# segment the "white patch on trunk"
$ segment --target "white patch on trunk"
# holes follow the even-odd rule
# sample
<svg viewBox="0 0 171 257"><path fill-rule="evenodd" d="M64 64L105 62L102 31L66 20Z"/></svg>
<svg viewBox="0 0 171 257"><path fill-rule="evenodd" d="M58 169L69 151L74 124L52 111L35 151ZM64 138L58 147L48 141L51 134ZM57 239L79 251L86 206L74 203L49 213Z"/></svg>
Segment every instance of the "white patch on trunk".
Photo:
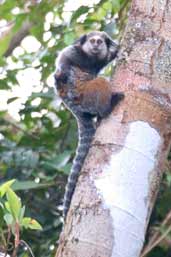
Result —
<svg viewBox="0 0 171 257"><path fill-rule="evenodd" d="M127 135L124 146L119 153L114 153L111 157L109 164L103 168L103 173L95 180L95 184L100 193L103 198L104 204L106 208L110 209L111 216L113 221L113 235L114 237L112 257L138 257L143 246L147 215L149 203L148 204L149 184L149 177L155 166L155 159L161 140L159 133L146 122L138 121L130 123L129 133Z"/></svg>

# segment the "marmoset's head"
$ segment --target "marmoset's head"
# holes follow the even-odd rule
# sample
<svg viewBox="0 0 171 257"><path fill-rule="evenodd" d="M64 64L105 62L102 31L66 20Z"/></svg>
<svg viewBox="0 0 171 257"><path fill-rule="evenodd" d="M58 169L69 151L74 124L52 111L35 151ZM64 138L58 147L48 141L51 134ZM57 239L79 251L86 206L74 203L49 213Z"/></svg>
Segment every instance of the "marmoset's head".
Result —
<svg viewBox="0 0 171 257"><path fill-rule="evenodd" d="M89 56L90 57L96 58L100 60L106 59L110 51L110 54L114 54L117 53L118 49L118 46L107 33L99 31L94 31L80 37L75 43L80 45L83 52Z"/></svg>

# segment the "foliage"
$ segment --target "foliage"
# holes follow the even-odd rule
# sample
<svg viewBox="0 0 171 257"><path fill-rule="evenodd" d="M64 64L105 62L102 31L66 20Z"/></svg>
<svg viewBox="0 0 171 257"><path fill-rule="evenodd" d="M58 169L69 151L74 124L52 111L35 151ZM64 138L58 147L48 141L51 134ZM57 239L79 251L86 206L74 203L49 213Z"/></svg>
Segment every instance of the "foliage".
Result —
<svg viewBox="0 0 171 257"><path fill-rule="evenodd" d="M1 234L2 242L1 247L6 253L10 245L10 241L12 234L14 238L14 244L13 242L14 248L11 250L13 251L12 256L15 256L15 253L23 240L21 240L20 235L21 231L23 228L27 229L40 230L42 229L41 225L35 220L29 217L25 217L25 206L22 206L20 198L17 196L15 192L11 189L11 185L13 184L15 180L12 180L7 182L0 186L0 208L1 230ZM7 230L4 227L4 223L6 224Z"/></svg>
<svg viewBox="0 0 171 257"><path fill-rule="evenodd" d="M66 180L71 166L77 142L77 129L75 121L71 115L64 107L54 92L53 85L53 75L55 68L55 57L62 48L71 43L83 33L93 30L104 30L117 40L120 40L126 21L129 4L128 0L106 0L92 1L88 5L78 6L79 1L49 0L36 1L10 0L5 0L0 3L0 127L0 179L1 183L14 179L17 179L5 193L6 201L11 202L11 213L5 209L13 220L18 219L22 209L18 196L22 198L22 202L26 207L26 217L33 217L42 224L43 230L39 231L25 230L20 233L22 237L31 247L36 256L53 257L56 243L62 227L61 207ZM156 209L152 217L151 223L153 227L159 224L169 210L170 188L170 171L165 177ZM150 257L167 255L168 245L161 245L150 253ZM6 217L2 225L0 220L0 228L4 230L5 222L9 223L11 218ZM30 255L22 249L17 256L26 257ZM30 35L30 48L25 47L24 41ZM23 226L29 227L30 219L25 219ZM110 67L106 71L106 75L110 75ZM2 99L8 94L7 100ZM12 196L16 201L10 201ZM18 208L12 208L14 203ZM3 245L0 240L0 250ZM160 201L161 197L166 201ZM28 25L29 29L24 29Z"/></svg>

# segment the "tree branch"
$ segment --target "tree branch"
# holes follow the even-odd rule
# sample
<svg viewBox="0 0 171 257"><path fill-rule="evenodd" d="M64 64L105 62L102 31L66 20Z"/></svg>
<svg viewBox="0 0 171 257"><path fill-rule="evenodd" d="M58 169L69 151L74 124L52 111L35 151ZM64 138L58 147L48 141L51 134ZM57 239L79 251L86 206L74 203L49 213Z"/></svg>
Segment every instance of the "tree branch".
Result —
<svg viewBox="0 0 171 257"><path fill-rule="evenodd" d="M34 24L29 21L25 21L22 26L20 30L13 36L11 40L8 48L4 54L5 57L8 57L16 47L20 45L21 41L29 34L29 31L33 25ZM10 29L12 29L13 26L12 25Z"/></svg>

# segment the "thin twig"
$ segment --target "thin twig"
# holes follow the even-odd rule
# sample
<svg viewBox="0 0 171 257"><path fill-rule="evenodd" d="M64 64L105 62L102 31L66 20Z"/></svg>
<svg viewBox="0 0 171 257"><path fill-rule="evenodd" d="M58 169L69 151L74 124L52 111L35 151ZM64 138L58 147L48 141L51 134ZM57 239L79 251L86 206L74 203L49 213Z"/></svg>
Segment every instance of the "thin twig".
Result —
<svg viewBox="0 0 171 257"><path fill-rule="evenodd" d="M143 254L146 252L157 239L159 237L160 233L159 231L156 231L152 237L150 239L147 245L144 249L142 253ZM171 218L171 211L170 209L169 213L168 213L163 221L160 226L164 226L168 223Z"/></svg>
<svg viewBox="0 0 171 257"><path fill-rule="evenodd" d="M166 237L171 230L171 224L166 231L159 237L160 232L158 231L152 236L148 244L144 249L140 257L144 257L145 256L155 247ZM161 226L165 226L171 218L171 211L169 211L169 212L166 216L162 223L161 222Z"/></svg>
<svg viewBox="0 0 171 257"><path fill-rule="evenodd" d="M24 244L26 246L30 253L32 257L35 257L31 248L28 244L28 242L27 244L24 240L20 240L20 243Z"/></svg>
<svg viewBox="0 0 171 257"><path fill-rule="evenodd" d="M164 227L162 226L168 225L166 224L170 221L168 220L171 220L171 211L168 212L170 213L168 213L163 221L160 226L161 226ZM149 242L151 244L153 244L157 239L160 234L159 230L158 232L157 230L155 234L154 232L154 234L151 238Z"/></svg>
<svg viewBox="0 0 171 257"><path fill-rule="evenodd" d="M11 235L11 230L10 226L8 226L8 230L7 239L7 245L5 253L5 257L7 257L8 246L10 241Z"/></svg>
<svg viewBox="0 0 171 257"><path fill-rule="evenodd" d="M12 52L16 47L20 45L21 41L29 34L31 28L33 27L33 23L29 21L25 20L27 21L24 21L19 31L17 32L16 33L12 38L9 44L8 48L4 54L5 58L6 57L10 56Z"/></svg>

